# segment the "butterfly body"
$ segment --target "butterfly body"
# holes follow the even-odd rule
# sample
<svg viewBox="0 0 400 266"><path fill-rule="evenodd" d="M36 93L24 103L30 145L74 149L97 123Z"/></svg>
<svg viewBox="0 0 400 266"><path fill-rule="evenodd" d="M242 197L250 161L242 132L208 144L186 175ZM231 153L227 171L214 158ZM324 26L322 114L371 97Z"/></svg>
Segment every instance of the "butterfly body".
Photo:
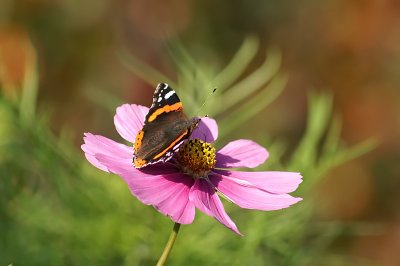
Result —
<svg viewBox="0 0 400 266"><path fill-rule="evenodd" d="M199 124L200 118L195 117L190 119L185 116L182 103L174 90L165 83L160 83L155 90L153 98L153 103L146 116L143 128L138 133L135 140L134 149L134 154L133 163L136 168L141 168L151 164L168 161L179 148L180 145L190 136L192 132Z"/></svg>

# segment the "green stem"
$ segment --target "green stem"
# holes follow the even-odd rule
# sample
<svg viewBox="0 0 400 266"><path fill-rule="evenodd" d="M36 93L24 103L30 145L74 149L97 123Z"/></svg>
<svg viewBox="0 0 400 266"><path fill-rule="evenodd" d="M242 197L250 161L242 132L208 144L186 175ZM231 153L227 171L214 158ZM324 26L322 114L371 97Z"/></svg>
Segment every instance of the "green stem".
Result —
<svg viewBox="0 0 400 266"><path fill-rule="evenodd" d="M177 235L179 231L180 225L179 223L175 223L172 231L168 241L166 245L162 254L157 263L157 266L163 266L165 263L172 249L176 239Z"/></svg>

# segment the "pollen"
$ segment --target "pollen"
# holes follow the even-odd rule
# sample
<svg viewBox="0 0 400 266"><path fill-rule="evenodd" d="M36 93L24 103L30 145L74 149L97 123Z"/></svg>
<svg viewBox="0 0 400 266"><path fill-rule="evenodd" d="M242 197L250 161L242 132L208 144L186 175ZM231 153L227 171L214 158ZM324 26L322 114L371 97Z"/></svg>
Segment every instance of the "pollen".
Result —
<svg viewBox="0 0 400 266"><path fill-rule="evenodd" d="M216 162L216 150L211 144L198 139L193 139L188 141L181 146L177 155L177 160L181 168L184 173L189 175L196 179L201 178L206 178L211 169L215 166Z"/></svg>

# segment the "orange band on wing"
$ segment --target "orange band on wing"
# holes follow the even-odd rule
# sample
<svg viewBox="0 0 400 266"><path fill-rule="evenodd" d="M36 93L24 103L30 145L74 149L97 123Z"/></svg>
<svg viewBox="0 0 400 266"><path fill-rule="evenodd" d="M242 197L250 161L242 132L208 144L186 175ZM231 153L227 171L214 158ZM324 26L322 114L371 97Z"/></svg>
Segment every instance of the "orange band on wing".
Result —
<svg viewBox="0 0 400 266"><path fill-rule="evenodd" d="M142 144L142 140L144 135L144 131L142 129L141 132L140 130L136 136L135 142L134 145L134 152L137 153L137 152L141 146Z"/></svg>
<svg viewBox="0 0 400 266"><path fill-rule="evenodd" d="M166 152L179 142L183 138L188 134L188 130L186 129L181 135L166 148L161 152L154 157L153 159L157 159L164 155Z"/></svg>
<svg viewBox="0 0 400 266"><path fill-rule="evenodd" d="M154 120L158 116L162 114L163 113L167 113L173 111L177 111L181 109L182 109L182 103L180 102L178 102L172 105L167 105L163 107L158 109L154 112L151 115L148 120L148 122L150 122Z"/></svg>

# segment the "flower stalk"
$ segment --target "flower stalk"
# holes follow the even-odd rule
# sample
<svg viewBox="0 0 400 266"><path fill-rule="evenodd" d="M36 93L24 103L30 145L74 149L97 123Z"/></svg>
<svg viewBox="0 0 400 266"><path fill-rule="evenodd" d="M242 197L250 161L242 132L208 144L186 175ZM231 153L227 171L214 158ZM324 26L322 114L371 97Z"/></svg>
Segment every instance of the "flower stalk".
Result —
<svg viewBox="0 0 400 266"><path fill-rule="evenodd" d="M168 241L166 245L162 254L157 263L157 266L163 266L165 263L172 249L178 234L180 227L181 224L179 223L175 223L173 229L171 233Z"/></svg>

